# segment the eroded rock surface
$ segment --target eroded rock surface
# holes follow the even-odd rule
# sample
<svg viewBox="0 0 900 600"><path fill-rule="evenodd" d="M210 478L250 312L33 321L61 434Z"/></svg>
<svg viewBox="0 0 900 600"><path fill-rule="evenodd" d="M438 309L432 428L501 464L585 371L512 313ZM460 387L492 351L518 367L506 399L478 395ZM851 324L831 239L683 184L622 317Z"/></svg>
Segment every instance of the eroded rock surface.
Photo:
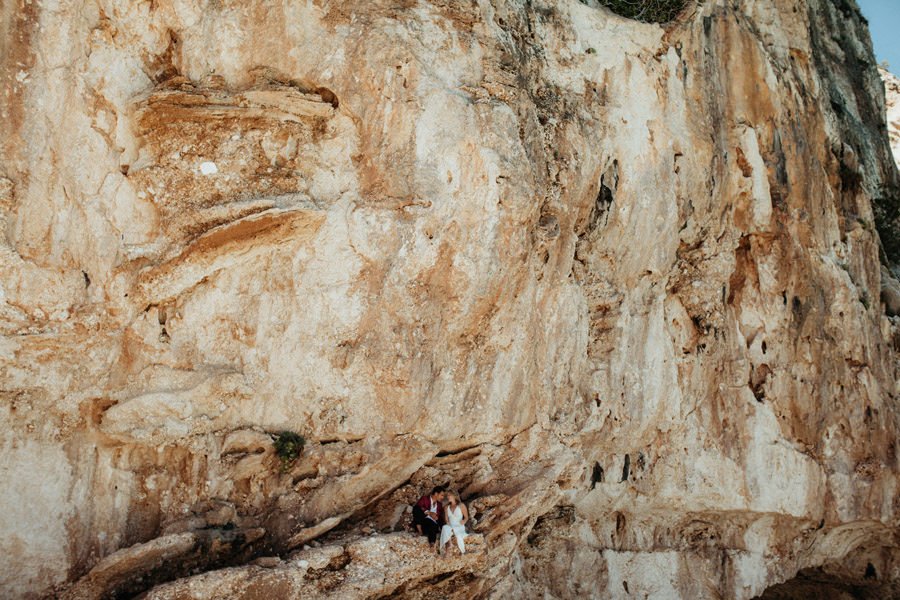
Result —
<svg viewBox="0 0 900 600"><path fill-rule="evenodd" d="M454 578L461 579L485 568L485 552L479 536L470 537L467 554L451 553L437 560L426 539L406 533L362 537L344 545L332 544L297 552L284 561L275 560L262 567L255 565L227 569L180 580L157 587L146 596L148 600L177 600L201 597L226 598L335 598L403 596L407 588L435 587Z"/></svg>
<svg viewBox="0 0 900 600"><path fill-rule="evenodd" d="M625 19L591 3L412 0L274 2L219 0L10 1L0 6L0 395L3 487L0 491L0 590L5 597L96 597L147 592L151 598L302 597L571 597L752 598L800 573L805 587L816 574L890 591L897 574L897 349L900 345L892 270L900 256L900 186L886 131L884 93L865 25L853 0L771 0L694 3L665 27ZM408 530L408 505L434 483L450 483L474 509L482 544L472 554L436 563ZM301 458L283 469L270 435L286 429L306 436Z"/></svg>
<svg viewBox="0 0 900 600"><path fill-rule="evenodd" d="M892 73L884 69L879 70L884 81L885 89L888 130L891 146L896 160L900 165L900 80Z"/></svg>

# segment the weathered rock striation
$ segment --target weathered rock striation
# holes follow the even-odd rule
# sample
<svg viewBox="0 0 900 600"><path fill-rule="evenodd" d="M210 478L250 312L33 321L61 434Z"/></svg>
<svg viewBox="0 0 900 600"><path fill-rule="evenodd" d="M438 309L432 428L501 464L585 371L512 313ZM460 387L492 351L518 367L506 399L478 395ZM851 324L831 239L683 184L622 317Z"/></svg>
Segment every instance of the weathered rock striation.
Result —
<svg viewBox="0 0 900 600"><path fill-rule="evenodd" d="M886 106L889 137L893 153L897 162L900 163L900 80L892 73L884 69L879 69L885 84Z"/></svg>
<svg viewBox="0 0 900 600"><path fill-rule="evenodd" d="M852 589L875 598L898 593L898 370L900 287L892 270L900 258L900 182L888 139L884 93L864 22L853 0L704 0L664 26L633 21L577 0L402 0L278 2L224 0L12 0L0 6L0 350L1 596L12 597L278 598L291 597L749 598L812 590L823 597ZM409 505L424 488L449 481L476 513L473 553L436 562L407 529ZM283 469L270 435L285 430L300 432L308 441L301 458Z"/></svg>

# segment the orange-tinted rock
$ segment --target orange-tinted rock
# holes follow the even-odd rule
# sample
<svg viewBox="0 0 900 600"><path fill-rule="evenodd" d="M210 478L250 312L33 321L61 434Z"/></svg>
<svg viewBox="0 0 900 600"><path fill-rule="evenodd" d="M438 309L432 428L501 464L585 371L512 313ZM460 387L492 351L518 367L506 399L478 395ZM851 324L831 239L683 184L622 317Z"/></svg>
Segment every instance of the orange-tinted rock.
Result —
<svg viewBox="0 0 900 600"><path fill-rule="evenodd" d="M891 272L900 256L900 186L885 127L885 100L863 21L852 3L791 0L699 4L665 27L628 21L590 2L291 2L162 0L43 3L20 1L0 7L0 427L2 596L149 592L155 598L230 592L272 598L291 593L465 597L621 596L750 598L804 570L865 567L857 584L888 578L897 526L898 288ZM436 484L450 484L473 508L474 528L485 542L476 555L431 564L425 542L409 538L409 505ZM190 545L188 571L152 566L157 550L180 535L204 542ZM304 435L300 456L280 456L272 438L285 430ZM306 566L275 562L307 544Z"/></svg>

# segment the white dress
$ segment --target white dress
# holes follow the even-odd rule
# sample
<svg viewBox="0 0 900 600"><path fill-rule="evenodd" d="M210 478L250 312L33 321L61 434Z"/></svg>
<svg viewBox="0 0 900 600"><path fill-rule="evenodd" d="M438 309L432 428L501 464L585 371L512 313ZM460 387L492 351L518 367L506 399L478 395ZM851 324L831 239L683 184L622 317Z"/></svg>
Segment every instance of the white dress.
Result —
<svg viewBox="0 0 900 600"><path fill-rule="evenodd" d="M458 504L455 509L447 508L446 512L447 522L442 528L440 542L440 547L442 551L446 543L451 537L455 536L459 548L461 553L465 553L465 546L464 541L466 535L465 527L462 522L462 510Z"/></svg>

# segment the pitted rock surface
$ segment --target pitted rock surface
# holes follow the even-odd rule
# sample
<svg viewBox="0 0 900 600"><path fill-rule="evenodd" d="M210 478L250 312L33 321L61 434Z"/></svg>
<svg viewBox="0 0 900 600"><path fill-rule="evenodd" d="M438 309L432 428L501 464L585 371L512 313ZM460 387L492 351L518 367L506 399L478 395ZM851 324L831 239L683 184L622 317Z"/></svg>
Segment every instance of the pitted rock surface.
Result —
<svg viewBox="0 0 900 600"><path fill-rule="evenodd" d="M402 0L278 2L259 0L9 0L0 6L0 468L1 596L15 598L147 595L152 598L302 597L753 598L778 585L854 585L885 596L897 580L898 399L900 188L886 125L893 121L864 22L853 0L694 1L670 24L644 24L577 0ZM409 530L409 505L433 485L449 483L473 509L476 551L439 560ZM303 434L307 445L294 462L281 461L271 440L283 430Z"/></svg>

